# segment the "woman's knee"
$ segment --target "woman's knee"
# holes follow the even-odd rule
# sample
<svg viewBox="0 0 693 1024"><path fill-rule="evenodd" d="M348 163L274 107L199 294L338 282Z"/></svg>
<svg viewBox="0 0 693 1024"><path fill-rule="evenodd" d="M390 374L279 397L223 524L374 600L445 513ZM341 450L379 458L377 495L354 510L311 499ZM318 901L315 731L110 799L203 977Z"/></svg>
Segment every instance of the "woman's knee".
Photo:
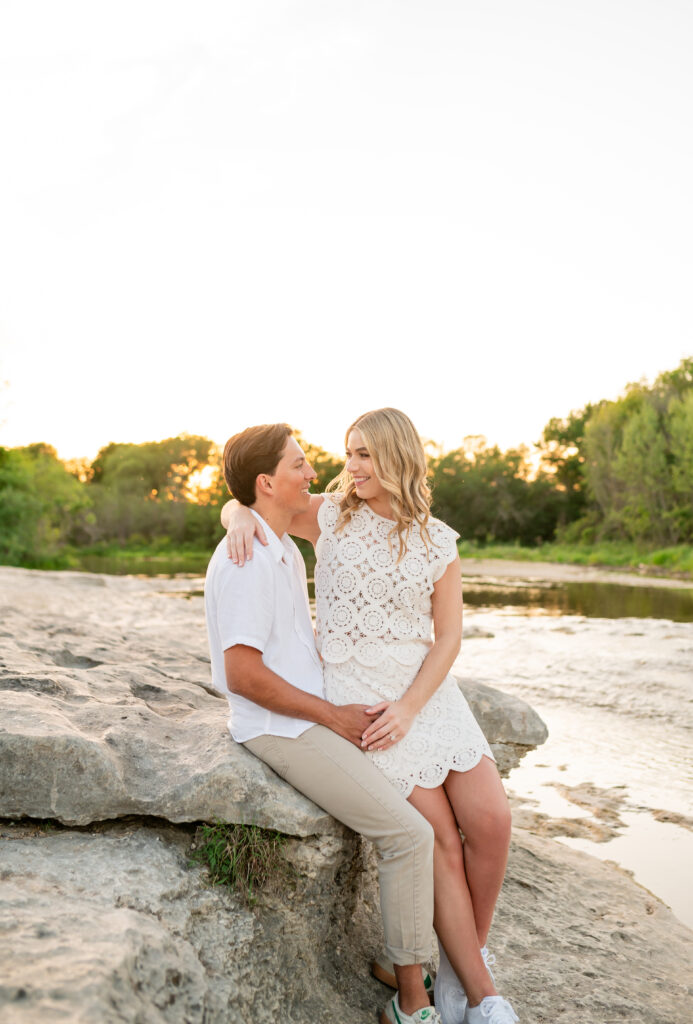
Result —
<svg viewBox="0 0 693 1024"><path fill-rule="evenodd" d="M511 809L506 798L494 802L476 815L472 821L467 823L466 841L470 842L496 846L509 846L512 827Z"/></svg>
<svg viewBox="0 0 693 1024"><path fill-rule="evenodd" d="M458 872L464 870L464 865L462 841L459 832L455 831L447 831L443 834L438 833L435 835L434 860L436 867L447 872Z"/></svg>

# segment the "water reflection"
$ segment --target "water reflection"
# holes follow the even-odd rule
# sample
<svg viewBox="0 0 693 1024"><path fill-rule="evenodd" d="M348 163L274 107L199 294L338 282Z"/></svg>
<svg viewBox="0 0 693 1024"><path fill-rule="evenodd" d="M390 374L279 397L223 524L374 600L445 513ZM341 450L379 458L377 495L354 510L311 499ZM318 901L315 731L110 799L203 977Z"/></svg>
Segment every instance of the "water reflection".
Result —
<svg viewBox="0 0 693 1024"><path fill-rule="evenodd" d="M591 582L545 583L515 581L511 584L504 580L479 582L478 578L464 581L465 602L468 606L496 608L509 607L557 615L565 614L604 618L661 618L682 622L693 622L693 588L680 589ZM161 576L171 577L185 575L204 576L209 558L191 553L187 556L160 556L138 559L101 556L82 556L77 567L83 571L118 575ZM310 599L314 599L313 579L314 557L308 555L306 559Z"/></svg>
<svg viewBox="0 0 693 1024"><path fill-rule="evenodd" d="M509 607L539 611L555 615L578 615L603 618L661 618L681 622L693 622L693 589L680 589L591 582L574 582L544 585L526 584L489 584L487 580L482 584L464 581L465 604L474 607Z"/></svg>
<svg viewBox="0 0 693 1024"><path fill-rule="evenodd" d="M80 571L112 575L129 575L151 577L161 576L169 578L176 576L205 576L210 556L192 554L188 556L154 556L137 558L100 555L81 555L77 560L76 569Z"/></svg>

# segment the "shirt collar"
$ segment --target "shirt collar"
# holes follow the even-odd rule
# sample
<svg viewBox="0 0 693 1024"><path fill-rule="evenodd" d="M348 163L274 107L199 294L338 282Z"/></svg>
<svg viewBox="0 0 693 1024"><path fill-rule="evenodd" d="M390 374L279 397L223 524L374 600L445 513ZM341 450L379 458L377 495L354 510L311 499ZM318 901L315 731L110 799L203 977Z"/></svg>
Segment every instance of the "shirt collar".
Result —
<svg viewBox="0 0 693 1024"><path fill-rule="evenodd" d="M266 521L253 509L249 507L249 510L261 524L268 541L268 547L276 562L284 560L289 563L289 546L286 540L278 537ZM285 533L284 538L287 538Z"/></svg>

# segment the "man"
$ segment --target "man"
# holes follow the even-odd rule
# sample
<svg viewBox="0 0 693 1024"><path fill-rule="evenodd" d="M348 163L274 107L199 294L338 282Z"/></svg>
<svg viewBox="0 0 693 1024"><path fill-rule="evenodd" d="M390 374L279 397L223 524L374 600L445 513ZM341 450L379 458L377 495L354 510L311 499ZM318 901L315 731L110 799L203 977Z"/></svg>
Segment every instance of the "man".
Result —
<svg viewBox="0 0 693 1024"><path fill-rule="evenodd" d="M431 826L392 786L361 751L361 737L372 720L364 705L335 706L324 700L321 663L315 645L308 602L305 567L299 551L286 532L293 517L308 508L310 483L315 475L287 424L250 427L226 442L223 471L231 493L261 520L268 541L242 569L227 557L225 538L221 541L210 562L205 583L205 603L214 686L227 693L231 711L229 726L232 737L273 768L280 776L342 822L374 842L377 853L386 950L393 963L399 992L381 1014L381 1024L439 1024L438 1015L430 1008L420 964L429 955L433 910L433 832Z"/></svg>

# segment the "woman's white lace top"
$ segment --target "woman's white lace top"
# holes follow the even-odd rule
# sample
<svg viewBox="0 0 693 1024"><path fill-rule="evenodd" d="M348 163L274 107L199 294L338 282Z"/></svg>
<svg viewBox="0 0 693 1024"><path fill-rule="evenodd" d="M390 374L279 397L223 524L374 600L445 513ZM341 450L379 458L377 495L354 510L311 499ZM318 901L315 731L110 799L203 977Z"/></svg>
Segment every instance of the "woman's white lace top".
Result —
<svg viewBox="0 0 693 1024"><path fill-rule="evenodd" d="M321 534L316 547L317 560L315 571L317 646L324 661L338 665L352 657L365 666L375 666L387 658L393 658L405 666L422 660L422 644L430 646L432 629L431 596L434 584L457 555L456 540L459 535L439 520L431 518L427 524L430 540L428 551L418 527L414 527L407 543L407 552L398 563L399 544L396 536L392 543L387 540L394 523L376 514L364 502L339 533L335 533L340 495L327 495L318 513Z"/></svg>
<svg viewBox="0 0 693 1024"><path fill-rule="evenodd" d="M404 557L398 562L398 542L387 540L393 523L377 515L364 503L339 532L335 533L340 495L326 496L317 515L321 532L316 548L317 556L315 575L317 642L324 661L325 695L334 704L392 702L402 696L416 676L431 646L433 586L456 556L456 533L439 520L429 520L430 541L428 552L417 527L412 532ZM367 753L376 765L406 797L415 786L430 788L441 785L451 769L466 771L475 766L483 755L494 756L454 678L449 674L417 715L407 735L388 750Z"/></svg>

